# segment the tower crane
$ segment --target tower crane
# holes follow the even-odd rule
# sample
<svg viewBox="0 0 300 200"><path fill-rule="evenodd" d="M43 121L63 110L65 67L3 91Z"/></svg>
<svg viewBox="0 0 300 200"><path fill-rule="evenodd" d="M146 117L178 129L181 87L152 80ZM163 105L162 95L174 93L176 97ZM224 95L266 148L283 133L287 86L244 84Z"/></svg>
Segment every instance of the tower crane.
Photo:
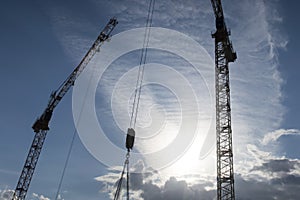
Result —
<svg viewBox="0 0 300 200"><path fill-rule="evenodd" d="M95 41L92 46L83 58L79 64L69 76L57 90L51 94L50 99L46 108L42 114L34 123L32 127L35 133L35 135L27 157L23 168L16 187L12 200L24 200L26 196L34 171L46 137L47 133L49 129L49 123L51 119L53 111L58 104L68 91L74 84L75 81L82 71L83 71L102 44L109 38L111 33L117 24L118 22L115 18L111 18L107 25L105 27Z"/></svg>
<svg viewBox="0 0 300 200"><path fill-rule="evenodd" d="M215 17L216 32L212 34L212 37L215 41L215 79L216 101L216 130L217 152L217 200L235 200L234 183L233 159L232 140L231 115L230 95L229 74L229 70L228 66L230 62L234 62L238 55L234 52L232 44L229 38L230 34L225 23L221 0L211 0L212 5Z"/></svg>

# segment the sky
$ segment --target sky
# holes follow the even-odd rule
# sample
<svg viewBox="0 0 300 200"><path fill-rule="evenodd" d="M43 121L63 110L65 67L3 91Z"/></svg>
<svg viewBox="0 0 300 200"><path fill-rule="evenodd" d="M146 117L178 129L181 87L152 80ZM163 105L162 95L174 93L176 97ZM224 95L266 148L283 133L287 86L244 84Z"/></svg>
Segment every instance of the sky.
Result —
<svg viewBox="0 0 300 200"><path fill-rule="evenodd" d="M0 12L1 35L0 40L1 70L0 139L0 200L8 200L16 185L34 135L31 127L36 118L41 115L47 104L50 94L60 85L79 63L110 18L115 16L119 21L109 42L105 43L55 110L47 137L26 198L32 200L51 200L55 198L69 148L74 134L75 139L58 198L67 200L96 199L111 199L125 158L124 141L129 122L143 39L149 1L127 0L88 0L84 1L26 0L1 1ZM130 160L130 177L131 199L216 199L216 169L214 113L214 42L210 35L215 29L213 12L210 1L202 0L168 0L154 2L153 27L150 36L139 113L137 120L135 145ZM296 21L299 2L278 0L265 1L255 0L223 0L223 7L226 23L231 31L231 39L238 56L236 62L230 64L230 75L235 183L236 199L297 199L300 194L300 162L299 145L300 141L298 75L300 71L297 63L300 30Z"/></svg>

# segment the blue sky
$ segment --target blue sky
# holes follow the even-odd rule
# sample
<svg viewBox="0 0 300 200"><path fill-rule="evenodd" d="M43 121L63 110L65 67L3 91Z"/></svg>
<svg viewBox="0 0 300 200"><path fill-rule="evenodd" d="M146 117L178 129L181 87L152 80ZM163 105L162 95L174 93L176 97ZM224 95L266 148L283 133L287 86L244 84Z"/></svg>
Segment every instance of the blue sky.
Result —
<svg viewBox="0 0 300 200"><path fill-rule="evenodd" d="M295 199L299 196L300 174L300 158L298 145L300 141L298 75L299 71L297 59L300 33L297 22L297 1L289 2L277 0L265 2L257 0L231 1L223 0L223 4L227 25L231 29L233 45L238 54L238 60L230 66L231 75L232 116L235 163L236 193L239 199ZM0 128L1 132L0 149L0 199L6 200L6 196L15 187L33 138L32 124L45 108L51 91L55 90L77 65L110 18L116 16L119 22L113 34L145 26L148 1L129 0L121 1L98 1L94 0L82 1L25 1L13 0L1 2L0 10L1 42L1 103ZM150 62L163 64L170 67L189 81L194 92L202 115L200 131L207 133L211 120L210 99L206 97L205 81L210 89L213 84L213 64L210 69L204 67L211 63L214 56L214 43L210 35L214 28L214 19L210 1L201 0L175 1L168 0L163 2L156 1L153 22L153 26L171 29L184 34L198 42L206 50L202 52L187 48L186 52L201 58L204 66L201 76L183 59L169 52L151 50L148 55ZM198 149L191 145L190 149L177 161L167 168L156 170L152 168L155 163L152 158L145 156L143 162L133 161L132 195L134 199L174 199L180 195L188 199L212 199L216 196L213 166L215 158L214 149L210 150L209 155L206 159L198 161ZM75 128L72 111L72 91L68 92L56 109L50 125L51 126L26 199L41 200L54 199L67 153ZM97 116L107 137L117 146L122 147L123 139L122 130L127 124L125 89L133 87L123 74L135 78L132 74L137 64L138 51L130 52L114 62L105 72L99 83L95 97ZM76 138L61 191L62 199L109 199L118 175L117 166L105 166L79 138L83 139L81 133ZM143 89L140 127L139 134L148 134L146 127L156 128L154 119L164 119L166 130L177 130L180 126L179 100L175 100L177 90L151 84ZM161 70L151 66L159 72L146 71L145 80L149 82L154 80L162 81L167 68ZM91 65L97 65L109 49L113 49L114 36L109 44L105 44ZM143 142L142 138L136 145L135 152L147 152L154 150L146 145L157 140ZM199 146L199 153L203 138L199 132L200 137L194 140L194 144ZM160 135L167 141L174 136L167 131ZM179 46L179 41L173 41L170 35L169 47ZM177 82L169 87L179 88L183 82ZM118 83L117 97L111 96ZM183 164L188 162L195 168L189 169ZM130 46L130 42L125 41L119 46ZM163 148L166 143L160 143L154 148ZM116 97L120 99L110 108ZM214 102L214 97L213 90L209 90ZM152 42L158 41L154 33ZM187 112L190 116L194 116L194 112ZM105 145L99 141L99 147ZM123 157L118 162L123 164ZM150 104L151 110L147 110Z"/></svg>

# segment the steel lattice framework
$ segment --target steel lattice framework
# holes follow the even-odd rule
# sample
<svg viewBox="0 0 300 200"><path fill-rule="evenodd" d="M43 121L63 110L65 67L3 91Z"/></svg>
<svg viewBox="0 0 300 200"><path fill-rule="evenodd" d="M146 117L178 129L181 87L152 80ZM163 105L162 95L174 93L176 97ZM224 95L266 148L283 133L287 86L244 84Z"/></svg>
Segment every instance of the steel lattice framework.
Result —
<svg viewBox="0 0 300 200"><path fill-rule="evenodd" d="M22 170L21 175L17 184L17 186L15 192L13 196L13 200L21 200L25 199L31 180L38 160L40 154L42 149L43 144L45 140L47 132L47 130L41 130L40 132L36 133L31 146L24 166Z"/></svg>
<svg viewBox="0 0 300 200"><path fill-rule="evenodd" d="M216 129L217 151L217 200L235 200L234 183L233 158L232 139L231 116L230 93L229 68L228 66L229 62L233 62L236 60L237 56L233 49L231 42L229 38L230 33L227 29L224 21L223 8L222 10L221 0L211 0L216 20L216 32L212 36L215 40L215 78L216 100Z"/></svg>
<svg viewBox="0 0 300 200"><path fill-rule="evenodd" d="M218 199L234 199L234 189L233 164L232 141L231 116L230 96L229 75L228 61L225 56L224 50L222 42L217 42L216 40L215 45L216 50L215 51L215 61L216 69L215 67L216 95L216 122L217 144L217 185Z"/></svg>

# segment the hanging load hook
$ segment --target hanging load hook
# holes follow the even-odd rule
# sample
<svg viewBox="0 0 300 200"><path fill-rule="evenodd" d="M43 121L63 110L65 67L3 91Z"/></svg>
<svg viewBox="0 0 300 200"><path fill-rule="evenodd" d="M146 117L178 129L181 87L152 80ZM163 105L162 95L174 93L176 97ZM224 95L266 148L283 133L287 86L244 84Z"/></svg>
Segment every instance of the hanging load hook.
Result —
<svg viewBox="0 0 300 200"><path fill-rule="evenodd" d="M135 132L133 128L128 128L126 140L126 148L129 150L133 148L135 136Z"/></svg>

